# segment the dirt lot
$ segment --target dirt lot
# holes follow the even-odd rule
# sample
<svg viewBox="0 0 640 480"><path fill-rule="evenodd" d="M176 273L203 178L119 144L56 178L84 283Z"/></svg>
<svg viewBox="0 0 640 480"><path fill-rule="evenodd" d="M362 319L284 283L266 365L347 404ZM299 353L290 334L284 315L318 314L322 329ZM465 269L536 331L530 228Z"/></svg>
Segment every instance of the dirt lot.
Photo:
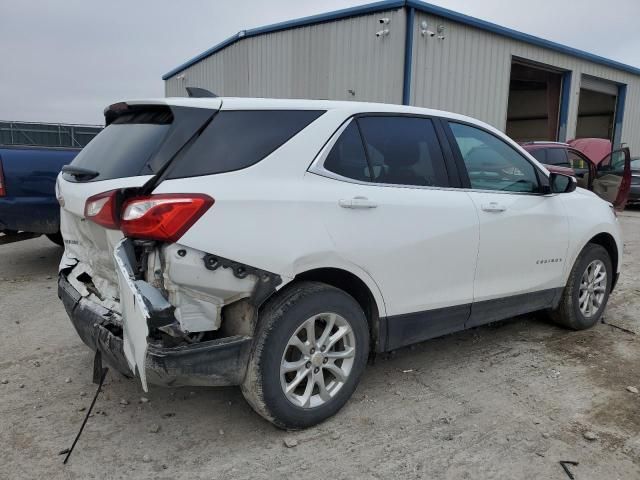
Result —
<svg viewBox="0 0 640 480"><path fill-rule="evenodd" d="M558 461L573 460L576 479L640 479L640 397L625 388L640 385L640 211L625 212L621 218L626 239L623 275L606 312L606 321L638 334L601 324L586 332L570 332L531 317L523 317L420 344L400 351L369 366L354 397L337 416L321 425L299 433L279 431L252 412L237 389L152 389L144 395L138 382L111 374L69 464L64 466L58 452L71 444L96 387L91 383L92 353L78 339L56 295L57 263L61 250L44 238L0 246L0 464L0 479L29 478L232 478L321 477L328 478L567 479ZM591 432L598 438L586 440L585 432ZM285 446L284 439L298 443L292 447Z"/></svg>

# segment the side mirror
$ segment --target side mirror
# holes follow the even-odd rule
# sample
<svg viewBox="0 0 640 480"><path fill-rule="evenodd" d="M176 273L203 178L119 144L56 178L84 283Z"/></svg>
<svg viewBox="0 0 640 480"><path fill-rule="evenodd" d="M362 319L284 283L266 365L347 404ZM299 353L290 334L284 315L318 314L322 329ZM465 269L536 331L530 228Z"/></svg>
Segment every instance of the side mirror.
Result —
<svg viewBox="0 0 640 480"><path fill-rule="evenodd" d="M575 191L577 186L577 180L572 176L551 172L549 177L549 181L551 193L569 193Z"/></svg>

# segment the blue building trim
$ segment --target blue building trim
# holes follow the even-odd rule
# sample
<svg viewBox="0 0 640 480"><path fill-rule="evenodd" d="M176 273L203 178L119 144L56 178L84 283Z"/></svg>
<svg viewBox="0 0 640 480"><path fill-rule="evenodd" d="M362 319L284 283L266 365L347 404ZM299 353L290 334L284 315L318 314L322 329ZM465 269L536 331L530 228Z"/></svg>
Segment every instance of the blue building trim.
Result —
<svg viewBox="0 0 640 480"><path fill-rule="evenodd" d="M420 11L431 14L509 38L569 55L599 64L638 75L640 75L640 68L635 67L612 60L571 47L524 33L505 27L483 20L430 4L424 2L413 0L407 0L406 5Z"/></svg>
<svg viewBox="0 0 640 480"><path fill-rule="evenodd" d="M630 73L640 75L640 68L628 65L564 45L527 34L486 21L427 3L415 0L386 0L369 4L283 22L267 26L241 31L179 66L162 76L164 81L196 63L221 50L243 38L304 26L323 23L346 18L393 9L406 7L437 16L516 40L555 51L595 63Z"/></svg>
<svg viewBox="0 0 640 480"><path fill-rule="evenodd" d="M414 25L415 15L415 8L409 8L406 20L405 45L404 70L403 75L403 95L402 99L403 105L410 105L411 87L412 64L413 48Z"/></svg>
<svg viewBox="0 0 640 480"><path fill-rule="evenodd" d="M164 81L198 62L214 54L241 39L284 30L305 26L319 24L341 19L344 19L387 10L401 8L405 6L406 0L384 0L378 2L339 10L335 11L301 18L269 25L252 29L241 31L193 58L179 66L162 76Z"/></svg>
<svg viewBox="0 0 640 480"><path fill-rule="evenodd" d="M619 85L616 105L615 120L614 129L613 146L614 150L620 148L621 144L622 130L625 106L627 87L627 85Z"/></svg>
<svg viewBox="0 0 640 480"><path fill-rule="evenodd" d="M567 135L567 129L568 117L571 94L571 89L572 71L565 71L562 76L561 99L559 114L558 141L564 142L568 140Z"/></svg>

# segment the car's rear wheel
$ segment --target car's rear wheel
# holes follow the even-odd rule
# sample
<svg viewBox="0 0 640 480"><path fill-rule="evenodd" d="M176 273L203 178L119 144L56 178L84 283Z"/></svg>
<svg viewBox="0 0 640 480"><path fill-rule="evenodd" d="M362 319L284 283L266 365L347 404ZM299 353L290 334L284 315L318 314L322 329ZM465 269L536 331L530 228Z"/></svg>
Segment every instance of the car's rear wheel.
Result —
<svg viewBox="0 0 640 480"><path fill-rule="evenodd" d="M557 308L551 312L551 318L558 323L571 329L580 330L592 327L600 320L606 306L611 289L613 275L611 259L606 249L600 245L588 244L582 251L573 268L559 304Z"/></svg>
<svg viewBox="0 0 640 480"><path fill-rule="evenodd" d="M242 388L243 394L254 410L280 428L297 429L312 426L335 414L349 399L356 387L367 361L369 346L369 334L367 321L360 305L350 296L343 291L322 283L302 282L287 288L262 309L256 334L254 350Z"/></svg>

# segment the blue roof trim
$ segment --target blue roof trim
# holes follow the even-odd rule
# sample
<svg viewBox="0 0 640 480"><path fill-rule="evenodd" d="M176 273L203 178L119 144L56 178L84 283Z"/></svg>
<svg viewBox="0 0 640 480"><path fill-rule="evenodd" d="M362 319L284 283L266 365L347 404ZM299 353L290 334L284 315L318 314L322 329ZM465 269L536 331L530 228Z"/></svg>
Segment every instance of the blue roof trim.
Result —
<svg viewBox="0 0 640 480"><path fill-rule="evenodd" d="M406 0L407 6L416 8L416 10L431 14L480 29L527 43L545 48L603 65L638 75L640 75L640 68L635 67L571 47L518 31L486 21L427 3L414 0Z"/></svg>
<svg viewBox="0 0 640 480"><path fill-rule="evenodd" d="M571 47L527 34L483 20L417 0L386 0L378 2L278 23L262 27L241 31L179 66L162 76L164 81L196 63L234 43L240 39L283 30L357 16L397 8L408 7L427 13L530 44L538 46L633 74L640 75L640 68L635 67Z"/></svg>
<svg viewBox="0 0 640 480"><path fill-rule="evenodd" d="M407 0L385 0L377 2L348 8L335 11L282 22L252 29L241 31L184 63L162 76L163 81L169 78L211 55L219 51L241 39L298 27L329 22L335 20L347 18L392 9L401 8L405 6Z"/></svg>

